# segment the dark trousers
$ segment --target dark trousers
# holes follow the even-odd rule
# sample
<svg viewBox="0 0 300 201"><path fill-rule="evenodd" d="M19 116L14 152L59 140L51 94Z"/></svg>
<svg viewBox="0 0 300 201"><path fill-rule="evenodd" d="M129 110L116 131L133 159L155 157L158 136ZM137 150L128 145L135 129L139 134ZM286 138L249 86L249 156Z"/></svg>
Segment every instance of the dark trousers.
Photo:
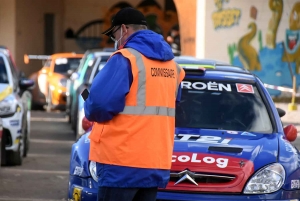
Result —
<svg viewBox="0 0 300 201"><path fill-rule="evenodd" d="M155 201L156 199L157 192L157 188L122 188L104 187L99 187L98 192L98 201Z"/></svg>

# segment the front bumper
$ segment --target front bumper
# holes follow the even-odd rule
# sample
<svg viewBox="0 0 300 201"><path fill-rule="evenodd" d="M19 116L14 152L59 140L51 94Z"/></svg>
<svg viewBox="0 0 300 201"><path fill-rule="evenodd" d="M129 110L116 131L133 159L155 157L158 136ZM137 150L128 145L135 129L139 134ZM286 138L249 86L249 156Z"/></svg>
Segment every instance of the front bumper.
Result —
<svg viewBox="0 0 300 201"><path fill-rule="evenodd" d="M280 190L274 193L258 195L232 194L205 194L189 193L173 192L159 191L157 197L157 201L223 201L227 200L234 201L243 201L247 200L252 201L268 201L266 200L275 201L300 201L300 190L287 191L283 190Z"/></svg>
<svg viewBox="0 0 300 201"><path fill-rule="evenodd" d="M3 135L6 135L7 142L5 142L6 146L6 150L18 151L19 145L20 140L22 136L22 113L20 112L16 112L10 117L2 118L3 124Z"/></svg>
<svg viewBox="0 0 300 201"><path fill-rule="evenodd" d="M68 196L69 201L84 201L97 200L97 196L98 190L97 183L91 178L83 178L76 176L70 175L69 185L69 189Z"/></svg>
<svg viewBox="0 0 300 201"><path fill-rule="evenodd" d="M157 197L157 201L230 201L246 201L244 200L254 201L300 201L300 190L287 191L285 190L280 190L272 194L252 195L230 194L207 194L189 193L177 192L159 191ZM82 201L97 200L97 183L91 178L83 178L76 176L70 176L68 197L70 201Z"/></svg>

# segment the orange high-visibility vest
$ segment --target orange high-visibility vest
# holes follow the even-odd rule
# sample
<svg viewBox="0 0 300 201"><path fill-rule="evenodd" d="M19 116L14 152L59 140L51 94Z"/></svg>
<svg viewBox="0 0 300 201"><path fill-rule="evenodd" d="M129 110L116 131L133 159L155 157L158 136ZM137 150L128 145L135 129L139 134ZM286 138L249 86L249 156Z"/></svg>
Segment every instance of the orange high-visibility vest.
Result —
<svg viewBox="0 0 300 201"><path fill-rule="evenodd" d="M102 123L94 123L90 136L90 148L89 159L100 163L107 164L131 167L161 169L170 169L173 149L175 126L175 105L178 88L185 75L184 70L172 60L168 61L164 61L150 60L137 51L131 48L125 48L114 53L120 53L130 61L133 78L132 84L129 92L126 97L124 110L109 121Z"/></svg>

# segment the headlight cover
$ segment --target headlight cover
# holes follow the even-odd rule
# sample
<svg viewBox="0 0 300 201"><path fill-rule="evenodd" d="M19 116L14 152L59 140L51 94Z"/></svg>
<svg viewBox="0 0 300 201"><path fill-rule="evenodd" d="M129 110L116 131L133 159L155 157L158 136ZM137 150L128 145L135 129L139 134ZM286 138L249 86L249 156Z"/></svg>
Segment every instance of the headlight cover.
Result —
<svg viewBox="0 0 300 201"><path fill-rule="evenodd" d="M90 173L93 179L97 182L98 182L97 172L96 163L97 162L91 161L90 160L89 169Z"/></svg>
<svg viewBox="0 0 300 201"><path fill-rule="evenodd" d="M244 194L260 194L271 193L276 191L280 189L284 183L285 179L285 171L282 165L278 163L274 163L263 168L253 175L251 179L248 182L244 190Z"/></svg>
<svg viewBox="0 0 300 201"><path fill-rule="evenodd" d="M21 111L19 105L18 107L17 101L14 95L12 94L8 96L4 99L5 100L0 101L0 116L4 116L14 114L16 112L17 112Z"/></svg>

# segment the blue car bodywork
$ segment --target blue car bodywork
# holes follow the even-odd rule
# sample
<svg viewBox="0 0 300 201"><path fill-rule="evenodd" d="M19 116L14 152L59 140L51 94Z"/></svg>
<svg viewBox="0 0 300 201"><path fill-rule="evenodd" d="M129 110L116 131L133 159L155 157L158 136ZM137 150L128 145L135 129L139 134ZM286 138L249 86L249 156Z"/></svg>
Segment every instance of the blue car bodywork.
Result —
<svg viewBox="0 0 300 201"><path fill-rule="evenodd" d="M254 75L242 69L236 68L226 64L207 60L199 60L191 58L179 57L175 59L186 71L186 76L182 84L182 99L176 110L176 124L174 149L172 159L172 165L169 183L165 189L159 189L157 200L179 200L183 201L210 200L294 200L300 200L300 153L287 139L278 111L262 82ZM87 131L72 147L70 163L69 199L78 200L97 200L97 183L92 172L96 171L88 159L90 141L88 137L91 132Z"/></svg>

